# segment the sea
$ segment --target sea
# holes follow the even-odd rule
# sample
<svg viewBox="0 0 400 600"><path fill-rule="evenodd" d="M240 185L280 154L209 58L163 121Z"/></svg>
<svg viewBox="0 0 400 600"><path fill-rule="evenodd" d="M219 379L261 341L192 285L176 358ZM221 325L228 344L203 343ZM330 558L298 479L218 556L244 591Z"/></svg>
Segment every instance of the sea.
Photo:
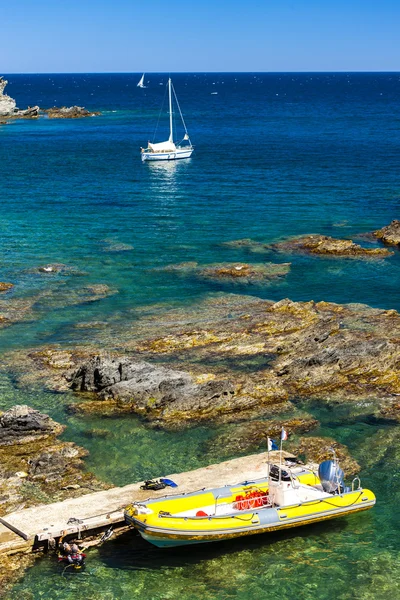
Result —
<svg viewBox="0 0 400 600"><path fill-rule="evenodd" d="M99 328L115 323L131 325L138 315L192 307L217 294L246 294L276 301L283 299L362 303L373 307L400 310L400 252L386 259L358 260L269 253L248 255L241 249L224 246L223 242L246 238L268 244L296 235L317 233L374 245L366 234L400 218L400 73L177 73L171 75L195 152L190 160L150 164L141 162L140 151L148 142L168 139L168 116L164 104L168 74L145 74L145 90L136 87L142 73L130 74L8 74L7 93L16 99L19 108L81 105L102 115L81 119L18 120L0 128L0 280L16 284L11 294L23 302L36 297L31 317L0 332L0 411L18 403L35 407L67 426L63 436L90 451L84 466L101 479L116 485L211 464L221 459L210 440L220 432L217 426L194 427L178 433L154 430L133 415L109 418L72 416L66 409L71 394L54 393L37 385L21 385L5 358L10 352L45 346L96 345ZM373 511L285 532L175 550L156 549L130 533L90 551L85 572L63 572L50 555L39 559L10 592L8 599L140 600L298 600L319 599L393 600L400 595L399 479L400 437L395 423L373 421L355 406L312 403L306 408L321 424L311 435L329 436L346 445L361 466L362 483L376 492L377 503ZM289 275L267 285L237 285L203 281L162 270L168 265L191 261L203 264L236 261L292 263ZM113 293L94 302L78 301L82 283L86 286L106 285ZM60 262L75 269L79 276L37 274L38 266ZM184 137L177 124L177 139Z"/></svg>

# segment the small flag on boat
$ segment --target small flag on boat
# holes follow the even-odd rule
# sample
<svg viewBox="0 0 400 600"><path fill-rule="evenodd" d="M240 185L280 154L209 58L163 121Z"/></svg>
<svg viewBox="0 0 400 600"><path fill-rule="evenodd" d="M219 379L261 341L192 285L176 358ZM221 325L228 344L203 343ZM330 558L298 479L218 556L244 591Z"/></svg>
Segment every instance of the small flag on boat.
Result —
<svg viewBox="0 0 400 600"><path fill-rule="evenodd" d="M268 446L268 451L278 450L278 446L275 441L271 439L268 437L267 439L268 443L267 448Z"/></svg>
<svg viewBox="0 0 400 600"><path fill-rule="evenodd" d="M183 139L185 140L189 140L189 136L186 132Z"/></svg>
<svg viewBox="0 0 400 600"><path fill-rule="evenodd" d="M281 441L284 441L288 439L288 435L285 429L282 426L281 437Z"/></svg>

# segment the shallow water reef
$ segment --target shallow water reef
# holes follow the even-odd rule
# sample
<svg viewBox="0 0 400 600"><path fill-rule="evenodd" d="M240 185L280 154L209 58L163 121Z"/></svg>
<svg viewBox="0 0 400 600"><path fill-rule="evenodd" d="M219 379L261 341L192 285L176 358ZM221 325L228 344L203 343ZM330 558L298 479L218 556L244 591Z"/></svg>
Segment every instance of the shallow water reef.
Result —
<svg viewBox="0 0 400 600"><path fill-rule="evenodd" d="M168 265L158 270L173 272L183 277L196 277L197 279L214 282L215 281L247 284L269 282L285 276L290 270L290 263L262 263L258 264L240 263L217 263L205 265L198 264L197 262L186 262L173 265Z"/></svg>
<svg viewBox="0 0 400 600"><path fill-rule="evenodd" d="M246 419L256 414L281 411L291 406L287 401L287 394L276 386L272 378L262 385L255 385L248 381L234 381L223 378L217 378L211 374L205 374L196 377L187 372L122 357L113 359L102 356L96 356L85 363L70 375L72 389L85 392L94 392L98 395L95 401L72 404L70 407L75 413L102 412L104 400L106 412L131 412L144 416L155 425L171 428L179 427L185 424L193 424L205 421L221 422Z"/></svg>
<svg viewBox="0 0 400 600"><path fill-rule="evenodd" d="M65 390L71 387L79 393L71 408L76 412L106 414L124 412L140 414L154 425L171 428L203 422L238 422L263 416L269 417L295 410L292 402L302 398L315 398L320 404L332 402L349 402L362 399L375 399L371 414L383 407L393 406L400 391L400 315L394 310L373 309L365 305L342 305L324 302L294 302L288 299L273 302L251 297L223 294L204 301L188 309L176 309L155 315L142 315L130 326L125 324L119 329L105 327L96 332L100 339L104 336L103 353L93 346L74 348L49 347L38 350L14 352L6 360L21 384L34 384L35 380L51 389ZM107 344L114 344L118 339L118 351Z"/></svg>
<svg viewBox="0 0 400 600"><path fill-rule="evenodd" d="M351 240L333 238L325 235L312 234L293 238L280 242L272 244L270 247L275 250L285 252L292 252L309 253L319 255L326 255L343 257L368 258L378 258L390 256L394 253L385 248L365 248L355 243Z"/></svg>
<svg viewBox="0 0 400 600"><path fill-rule="evenodd" d="M241 239L222 243L223 246L236 249L243 249L252 253L267 253L273 251L287 253L300 253L338 257L369 258L380 258L390 256L394 253L385 248L365 248L348 239L339 239L317 234L310 234L297 237L293 237L282 241L270 244L258 242L250 239Z"/></svg>
<svg viewBox="0 0 400 600"><path fill-rule="evenodd" d="M283 427L289 436L302 434L310 431L316 428L319 424L317 420L308 415L299 415L295 417L283 418L275 418L267 420L255 420L244 423L231 425L224 428L224 431L218 431L216 436L207 441L206 447L206 451L224 458L230 457L241 453L245 454L259 450L265 450L267 447L268 438L275 439L279 443L282 427Z"/></svg>
<svg viewBox="0 0 400 600"><path fill-rule="evenodd" d="M249 238L242 238L244 239L233 240L220 243L223 247L241 250L242 249L252 253L258 254L269 253L271 249L269 244L256 241Z"/></svg>
<svg viewBox="0 0 400 600"><path fill-rule="evenodd" d="M349 452L346 446L331 438L321 437L303 437L296 441L291 442L287 445L287 449L291 451L297 456L304 456L308 463L319 464L326 460L332 460L333 456L333 450L346 476L353 476L359 473L361 468L357 461L351 457Z"/></svg>
<svg viewBox="0 0 400 600"><path fill-rule="evenodd" d="M102 248L103 252L113 253L128 252L134 250L134 246L130 244L124 243L112 238L105 238L107 239L101 240L102 244Z"/></svg>
<svg viewBox="0 0 400 600"><path fill-rule="evenodd" d="M400 220L393 220L390 224L380 229L373 232L373 235L384 243L389 245L393 245L397 246L400 245Z"/></svg>
<svg viewBox="0 0 400 600"><path fill-rule="evenodd" d="M12 283L0 283L0 290L1 294L0 301L0 328L7 327L15 323L38 320L42 317L43 311L96 302L119 292L105 284L75 285L68 285L68 275L84 275L72 267L56 263L36 268L27 272L32 275L36 274L44 279L43 284L39 289L35 288L26 293L22 284L21 289Z"/></svg>

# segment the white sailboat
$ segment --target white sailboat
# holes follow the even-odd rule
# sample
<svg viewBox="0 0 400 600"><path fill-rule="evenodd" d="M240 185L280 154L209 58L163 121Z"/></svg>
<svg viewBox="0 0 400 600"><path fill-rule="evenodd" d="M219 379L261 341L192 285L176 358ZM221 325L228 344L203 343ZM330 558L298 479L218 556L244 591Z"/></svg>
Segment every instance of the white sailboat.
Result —
<svg viewBox="0 0 400 600"><path fill-rule="evenodd" d="M192 154L194 149L190 140L189 136L171 79L169 78L168 82L169 102L169 110L170 132L169 138L167 141L158 143L148 143L148 148L141 148L141 155L142 161L176 160L178 159L189 158ZM185 133L183 139L177 145L174 141L173 136L173 96L178 109Z"/></svg>
<svg viewBox="0 0 400 600"><path fill-rule="evenodd" d="M137 86L138 87L142 88L146 88L146 86L144 84L144 75L146 74L143 74L138 83Z"/></svg>

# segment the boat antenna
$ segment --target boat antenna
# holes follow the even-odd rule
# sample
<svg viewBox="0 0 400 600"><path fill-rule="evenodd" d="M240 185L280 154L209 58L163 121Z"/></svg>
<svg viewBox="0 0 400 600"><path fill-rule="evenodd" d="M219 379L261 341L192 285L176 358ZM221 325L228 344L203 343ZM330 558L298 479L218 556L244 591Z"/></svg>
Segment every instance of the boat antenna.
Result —
<svg viewBox="0 0 400 600"><path fill-rule="evenodd" d="M329 447L328 450L330 450L333 454L334 461L338 466L338 462L335 450L333 447Z"/></svg>
<svg viewBox="0 0 400 600"><path fill-rule="evenodd" d="M332 452L335 466L335 478L338 488L340 492L340 487L339 468L339 461L338 461L335 449L332 447L327 448Z"/></svg>

